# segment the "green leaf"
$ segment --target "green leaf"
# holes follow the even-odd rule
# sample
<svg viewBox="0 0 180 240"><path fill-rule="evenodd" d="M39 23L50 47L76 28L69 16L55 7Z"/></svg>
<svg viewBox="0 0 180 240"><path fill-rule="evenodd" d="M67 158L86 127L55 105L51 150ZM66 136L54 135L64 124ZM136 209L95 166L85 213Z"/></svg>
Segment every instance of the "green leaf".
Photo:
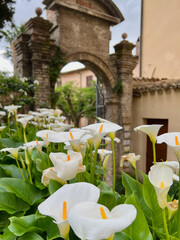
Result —
<svg viewBox="0 0 180 240"><path fill-rule="evenodd" d="M133 194L129 196L125 203L134 205L137 211L137 215L135 221L124 231L130 236L131 240L153 240L153 238L149 229L148 224L145 217L143 213L139 207L136 200L135 194Z"/></svg>
<svg viewBox="0 0 180 240"><path fill-rule="evenodd" d="M52 218L45 216L47 217L42 216L44 217L39 217L36 221L36 226L39 228L44 229L45 232L46 230L47 235L47 239L50 240L56 239L56 238L60 237L59 228L58 230L57 224L54 223Z"/></svg>
<svg viewBox="0 0 180 240"><path fill-rule="evenodd" d="M54 180L51 179L49 183L49 187L48 185L49 191L51 195L60 188L63 186L58 182Z"/></svg>
<svg viewBox="0 0 180 240"><path fill-rule="evenodd" d="M16 148L23 145L23 143L15 142L11 139L9 138L2 138L1 137L0 142L2 142L3 146L7 148Z"/></svg>
<svg viewBox="0 0 180 240"><path fill-rule="evenodd" d="M28 215L30 216L17 217L13 217L9 218L10 222L11 222L8 228L9 228L9 230L17 236L21 236L25 234L25 233L32 232L40 232L44 231L40 228L36 227L35 222L35 215Z"/></svg>
<svg viewBox="0 0 180 240"><path fill-rule="evenodd" d="M18 168L18 167L12 164L11 165L5 164L0 164L0 167L4 169L5 170L6 170L12 174L10 175L14 178L21 178L22 180L22 177Z"/></svg>
<svg viewBox="0 0 180 240"><path fill-rule="evenodd" d="M15 240L18 238L10 231L9 230L7 227L4 231L3 235L0 235L0 240Z"/></svg>
<svg viewBox="0 0 180 240"><path fill-rule="evenodd" d="M33 149L31 156L32 160L35 162L37 170L40 172L41 172L49 167L48 164L48 157L46 153L42 151L42 160L40 154L37 150L38 149Z"/></svg>
<svg viewBox="0 0 180 240"><path fill-rule="evenodd" d="M34 232L30 232L28 233L27 233L20 237L18 237L18 240L43 240L43 238L38 234Z"/></svg>
<svg viewBox="0 0 180 240"><path fill-rule="evenodd" d="M100 196L98 202L98 203L103 205L105 206L111 211L117 204L116 198L114 192L113 194L113 190L104 182L102 182L98 187L100 190Z"/></svg>
<svg viewBox="0 0 180 240"><path fill-rule="evenodd" d="M9 220L7 219L11 216L7 213L8 212L2 211L0 213L0 232L2 230L9 225Z"/></svg>
<svg viewBox="0 0 180 240"><path fill-rule="evenodd" d="M129 237L126 233L120 232L121 233L116 233L113 239L114 240L131 240Z"/></svg>
<svg viewBox="0 0 180 240"><path fill-rule="evenodd" d="M11 177L12 176L10 171L6 170L4 170L0 165L0 178L5 177Z"/></svg>
<svg viewBox="0 0 180 240"><path fill-rule="evenodd" d="M7 212L11 214L14 214L15 212L22 211L26 211L31 207L28 204L21 199L16 197L16 195L12 193L6 192L2 192L0 195L0 210L2 210Z"/></svg>
<svg viewBox="0 0 180 240"><path fill-rule="evenodd" d="M151 211L149 207L146 203L143 196L142 189L142 184L140 183L136 180L131 177L127 174L123 172L122 175L122 181L123 185L125 188L126 195L127 197L134 193L137 201L138 205L144 213L149 223L150 221L151 223Z"/></svg>
<svg viewBox="0 0 180 240"><path fill-rule="evenodd" d="M26 202L32 205L45 196L44 191L41 191L33 185L29 183L27 183L20 179L14 178L0 178L0 187L1 187L8 191L13 193L18 197L22 199Z"/></svg>
<svg viewBox="0 0 180 240"><path fill-rule="evenodd" d="M143 193L144 199L149 207L150 207L152 215L152 223L154 228L163 228L163 219L162 210L159 206L158 204L157 197L155 190L152 184L151 184L147 175L143 173L141 173L143 177L144 180L143 185Z"/></svg>

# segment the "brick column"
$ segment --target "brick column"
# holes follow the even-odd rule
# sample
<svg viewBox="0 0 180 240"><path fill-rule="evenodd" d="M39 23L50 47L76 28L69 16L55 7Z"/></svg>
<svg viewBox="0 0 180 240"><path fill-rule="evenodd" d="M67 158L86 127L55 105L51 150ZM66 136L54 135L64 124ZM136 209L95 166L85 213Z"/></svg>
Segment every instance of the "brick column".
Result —
<svg viewBox="0 0 180 240"><path fill-rule="evenodd" d="M28 46L28 43L30 39L30 35L28 34L20 34L16 40L12 43L13 56L14 72L18 74L22 77L27 77L31 76L32 72L31 63L31 53Z"/></svg>
<svg viewBox="0 0 180 240"><path fill-rule="evenodd" d="M28 44L28 46L31 52L32 75L34 79L39 81L39 85L38 89L35 93L36 100L35 104L35 108L39 107L48 106L50 107L50 85L49 68L49 64L51 60L51 57L54 52L53 50L54 48L54 41L50 40L50 29L52 25L48 20L46 20L39 16L36 17L31 19L25 24L25 25L27 32L30 36L30 40Z"/></svg>
<svg viewBox="0 0 180 240"><path fill-rule="evenodd" d="M107 96L107 92L105 96L104 95L105 113L105 119L106 119L121 126L122 126L121 117L120 102L120 98L117 94L113 92L112 88L110 89L109 87L109 91L111 91L111 95ZM119 162L120 164L120 157L122 154L122 150L121 143L116 143L115 141L115 147L116 165L116 178L118 178L120 173ZM107 183L111 186L112 186L113 180L113 162L112 157L110 157L108 163L108 174L106 178ZM116 137L122 139L122 130L116 132ZM112 150L111 146L109 143L108 148L110 150Z"/></svg>
<svg viewBox="0 0 180 240"><path fill-rule="evenodd" d="M115 50L116 60L116 64L118 71L118 81L121 81L122 85L122 93L120 94L121 110L121 114L123 130L122 142L123 146L123 153L127 153L130 152L131 148L131 134L132 112L132 105L133 89L133 85L132 87L133 81L132 72L136 64L135 58L132 54L132 50L134 47L134 45L126 40L127 34L123 34L122 36L124 40L122 41L118 44L114 46Z"/></svg>

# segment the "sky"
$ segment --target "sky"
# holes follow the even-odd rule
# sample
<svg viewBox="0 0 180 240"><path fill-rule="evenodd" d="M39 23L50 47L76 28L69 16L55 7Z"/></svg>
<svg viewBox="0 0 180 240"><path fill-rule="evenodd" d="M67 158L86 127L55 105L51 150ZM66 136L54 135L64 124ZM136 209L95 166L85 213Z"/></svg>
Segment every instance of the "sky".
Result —
<svg viewBox="0 0 180 240"><path fill-rule="evenodd" d="M120 10L123 15L125 19L123 22L111 28L112 36L112 38L110 42L110 53L114 53L114 49L113 46L120 42L122 39L122 35L125 31L128 35L127 40L135 44L137 40L137 39L140 35L140 22L141 0L113 0L113 1ZM35 17L36 16L35 11L36 7L40 7L44 9L44 5L42 4L42 0L16 0L16 5L14 17L14 21L17 26L18 26L26 22L31 18ZM4 48L6 44L4 40L0 40L0 71L8 71L12 72L13 71L13 67L11 62L4 58L3 57ZM76 69L82 67L83 65L75 63L71 63L67 65L63 68L63 72L70 70ZM43 17L46 18L46 15L45 10L43 10Z"/></svg>

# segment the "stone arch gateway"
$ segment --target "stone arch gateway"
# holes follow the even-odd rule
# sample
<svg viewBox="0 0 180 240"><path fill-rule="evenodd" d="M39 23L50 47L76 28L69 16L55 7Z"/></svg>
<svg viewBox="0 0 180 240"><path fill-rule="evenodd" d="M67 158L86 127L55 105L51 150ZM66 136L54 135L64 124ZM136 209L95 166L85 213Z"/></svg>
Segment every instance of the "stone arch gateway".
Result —
<svg viewBox="0 0 180 240"><path fill-rule="evenodd" d="M124 19L120 11L112 0L44 0L43 2L47 11L47 20L43 19L36 10L37 17L30 19L25 25L27 33L19 35L13 44L14 54L14 70L24 77L32 76L39 81L39 86L38 90L35 94L36 100L36 107L40 107L44 103L48 103L50 98L50 84L49 67L51 59L55 52L56 46L59 46L65 54L67 63L75 60L81 62L95 73L104 86L105 115L107 119L123 126L124 132L118 133L121 140L121 146L116 145L117 166L119 169L119 158L125 152L130 151L131 143L131 139L130 135L132 118L132 71L135 65L135 60L132 54L133 44L125 40L126 36L124 36L124 40L115 46L115 54L109 55L109 42L111 39L111 34L110 27L120 23ZM112 165L108 167L112 170Z"/></svg>

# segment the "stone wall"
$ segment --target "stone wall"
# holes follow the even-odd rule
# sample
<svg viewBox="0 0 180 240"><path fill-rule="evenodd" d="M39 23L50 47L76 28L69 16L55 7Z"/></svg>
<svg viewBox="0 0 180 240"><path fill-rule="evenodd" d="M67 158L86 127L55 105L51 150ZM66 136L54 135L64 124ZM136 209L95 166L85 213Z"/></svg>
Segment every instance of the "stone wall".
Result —
<svg viewBox="0 0 180 240"><path fill-rule="evenodd" d="M51 58L54 53L55 45L59 46L65 54L67 62L78 61L82 63L88 68L95 73L97 79L102 82L104 91L105 113L105 118L124 127L124 130L116 134L121 140L121 146L116 144L115 148L116 152L116 158L117 172L120 172L119 163L121 155L125 152L129 152L131 148L131 138L130 134L131 130L132 114L132 71L135 64L134 58L131 53L134 45L125 40L126 35L123 36L124 40L115 46L115 55L109 55L109 42L111 38L110 26L115 25L124 19L119 10L111 0L101 0L97 1L93 0L44 0L48 11L49 21L40 17L40 14L36 17L29 20L26 24L27 34L21 34L14 43L15 54L14 59L15 70L19 72L21 76L32 76L39 81L39 88L35 95L36 97L36 107L40 107L50 104L50 87L49 66ZM112 175L112 160L109 161L110 179ZM122 84L122 92L117 89Z"/></svg>

